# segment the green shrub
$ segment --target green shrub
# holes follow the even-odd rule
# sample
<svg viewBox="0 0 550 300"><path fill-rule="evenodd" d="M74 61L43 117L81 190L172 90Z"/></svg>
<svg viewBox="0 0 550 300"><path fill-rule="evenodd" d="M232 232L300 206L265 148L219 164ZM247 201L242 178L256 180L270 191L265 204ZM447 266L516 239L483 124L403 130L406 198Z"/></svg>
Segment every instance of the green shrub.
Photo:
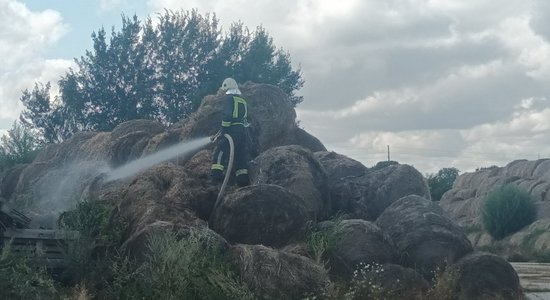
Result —
<svg viewBox="0 0 550 300"><path fill-rule="evenodd" d="M102 257L113 251L121 245L122 241L122 237L128 226L128 222L120 218L113 218L113 213L114 205L106 202L94 201L86 201L78 202L74 210L63 213L58 220L58 227L62 229L79 231L79 235L77 239L69 241L65 246L66 256L69 262L67 273L71 275L71 279L76 283L83 281L96 281L102 279L114 261L108 260ZM94 282L88 282L92 287Z"/></svg>
<svg viewBox="0 0 550 300"><path fill-rule="evenodd" d="M191 231L187 237L179 240L175 233L154 234L149 237L149 245L150 255L148 259L151 288L153 299L241 299L251 298L247 288L240 281L224 260L220 252L215 246L209 245L208 238L195 231Z"/></svg>
<svg viewBox="0 0 550 300"><path fill-rule="evenodd" d="M183 238L179 233L169 232L159 232L149 235L147 245L149 254L140 262L121 256L111 264L112 279L106 288L104 298L113 299L253 299L252 294L247 287L239 279L225 260L220 249L210 243L207 236L198 231L193 230Z"/></svg>
<svg viewBox="0 0 550 300"><path fill-rule="evenodd" d="M526 192L513 185L506 185L496 189L488 194L483 200L481 210L482 216L482 220L485 230L492 236L497 239L501 239L507 235L516 232L525 226L533 222L536 217L536 208L532 200L530 195Z"/></svg>
<svg viewBox="0 0 550 300"><path fill-rule="evenodd" d="M109 231L109 220L113 207L109 204L97 201L86 201L77 202L76 208L74 210L63 213L58 220L58 226L61 228L79 231L79 233L83 236L91 238L97 238Z"/></svg>

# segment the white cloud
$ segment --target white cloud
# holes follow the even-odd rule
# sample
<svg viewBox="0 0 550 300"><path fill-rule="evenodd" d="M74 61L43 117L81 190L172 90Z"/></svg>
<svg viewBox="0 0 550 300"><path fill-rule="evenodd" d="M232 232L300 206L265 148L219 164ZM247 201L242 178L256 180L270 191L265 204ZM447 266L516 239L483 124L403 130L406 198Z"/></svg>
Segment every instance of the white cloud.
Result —
<svg viewBox="0 0 550 300"><path fill-rule="evenodd" d="M215 0L207 1L147 0L151 12L161 12L165 9L199 9L199 13L215 12L225 30L234 22L240 20L251 29L262 24L273 37L276 45L290 52L293 62L301 65L306 85L300 92L306 100L298 108L298 117L303 127L321 140L329 148L363 161L370 165L387 158L387 144L396 160L414 165L424 172L434 172L443 167L453 166L465 171L493 164L501 165L520 157L550 156L550 150L544 143L550 138L545 120L550 117L550 87L546 83L550 75L550 3L544 0L463 1L439 0L286 0L277 1L258 0ZM31 87L35 81L54 81L71 62L63 61L46 61L40 57L42 49L56 43L67 29L59 13L52 11L32 12L17 1L0 0L0 96L3 102L2 119L12 115L21 108L16 103L21 89ZM99 4L104 10L131 5L126 0L100 0Z"/></svg>
<svg viewBox="0 0 550 300"><path fill-rule="evenodd" d="M100 9L103 11L109 11L120 8L128 3L127 2L126 0L100 0Z"/></svg>
<svg viewBox="0 0 550 300"><path fill-rule="evenodd" d="M6 69L15 67L19 65L21 61L40 53L42 49L55 43L67 32L68 28L62 21L61 15L57 12L51 10L47 10L40 12L32 12L23 4L19 2L11 0L2 0L0 4L0 72L5 71Z"/></svg>
<svg viewBox="0 0 550 300"><path fill-rule="evenodd" d="M530 107L517 112L510 119L485 124L462 130L455 129L431 130L379 131L367 131L357 134L345 141L332 143L330 149L357 159L370 167L380 161L387 159L387 147L390 146L390 159L413 165L424 173L434 173L444 167L455 167L464 172L471 172L477 168L495 165L502 166L516 159L527 159L532 160L544 157L550 157L550 146L547 141L550 140L550 125L547 121L550 117L550 107L541 110ZM548 102L544 99L535 99L534 102Z"/></svg>
<svg viewBox="0 0 550 300"><path fill-rule="evenodd" d="M464 140L458 130L412 130L410 131L391 132L389 131L370 131L357 134L345 142L335 144L329 149L337 152L350 156L364 163L366 166L371 167L377 163L388 159L388 149L391 160L395 160L401 163L413 165L424 173L431 173L435 172L442 167L462 167L457 159L464 147Z"/></svg>
<svg viewBox="0 0 550 300"><path fill-rule="evenodd" d="M23 4L17 1L9 0L0 0L0 99L2 107L0 114L0 125L1 129L11 128L11 123L17 118L22 108L19 100L22 90L33 88L35 82L39 81L43 82L52 81L54 87L61 74L74 63L68 60L50 59L43 59L42 54L46 48L55 44L68 31L68 27L63 21L60 13L52 10L46 10L38 12L31 11Z"/></svg>
<svg viewBox="0 0 550 300"><path fill-rule="evenodd" d="M477 126L471 129L462 131L466 147L464 151L470 153L474 153L478 155L479 159L485 161L486 166L493 165L503 165L515 159L537 159L543 157L550 157L550 145L547 144L550 137L550 127L547 121L550 116L550 107L542 110L526 110L517 113L510 119L506 121L499 121L494 123Z"/></svg>

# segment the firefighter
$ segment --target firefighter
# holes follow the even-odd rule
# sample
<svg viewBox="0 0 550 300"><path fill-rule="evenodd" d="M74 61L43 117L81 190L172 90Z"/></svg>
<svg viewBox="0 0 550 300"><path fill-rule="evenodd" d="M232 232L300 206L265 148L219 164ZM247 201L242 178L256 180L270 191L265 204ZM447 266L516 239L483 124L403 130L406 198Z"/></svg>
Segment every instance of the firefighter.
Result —
<svg viewBox="0 0 550 300"><path fill-rule="evenodd" d="M223 106L221 126L221 135L218 140L218 144L213 156L213 161L211 169L213 179L218 182L222 181L224 176L224 172L227 168L230 146L228 141L224 134L230 135L234 143L234 164L232 168L235 172L236 183L240 186L245 186L249 184L248 165L246 159L247 157L246 152L247 148L246 141L246 128L248 125L246 118L248 113L246 100L242 97L236 81L232 78L226 78L223 82L221 88L225 93L223 101Z"/></svg>

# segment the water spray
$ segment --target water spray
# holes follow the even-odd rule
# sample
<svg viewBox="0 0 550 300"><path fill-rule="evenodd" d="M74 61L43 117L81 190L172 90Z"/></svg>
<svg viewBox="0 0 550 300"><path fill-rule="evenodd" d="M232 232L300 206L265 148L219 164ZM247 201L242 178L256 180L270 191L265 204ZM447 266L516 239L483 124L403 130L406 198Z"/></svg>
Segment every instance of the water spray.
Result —
<svg viewBox="0 0 550 300"><path fill-rule="evenodd" d="M203 137L189 141L185 141L170 147L131 162L121 167L114 169L107 173L103 179L103 182L108 182L124 178L136 174L153 166L161 162L169 160L182 155L186 155L190 153L195 152L207 145L213 140L209 137Z"/></svg>

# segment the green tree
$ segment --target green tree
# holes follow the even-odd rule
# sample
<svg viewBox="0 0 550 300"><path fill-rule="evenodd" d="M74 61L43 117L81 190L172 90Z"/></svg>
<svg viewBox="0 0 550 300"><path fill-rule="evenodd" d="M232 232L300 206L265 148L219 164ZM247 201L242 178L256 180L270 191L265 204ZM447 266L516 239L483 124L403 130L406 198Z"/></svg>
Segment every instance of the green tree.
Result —
<svg viewBox="0 0 550 300"><path fill-rule="evenodd" d="M433 201L439 201L445 192L451 189L453 184L457 177L460 171L453 167L451 168L444 168L440 170L435 174L429 174L427 178L428 184L430 189L431 197Z"/></svg>
<svg viewBox="0 0 550 300"><path fill-rule="evenodd" d="M41 144L41 141L33 131L27 128L16 121L13 124L12 128L9 130L7 135L3 135L0 139L0 170L3 170L16 164L21 163L26 163L30 162L34 159Z"/></svg>
<svg viewBox="0 0 550 300"><path fill-rule="evenodd" d="M167 11L158 16L158 21L154 22L149 18L143 23L135 16L131 18L122 16L122 28L118 31L112 29L109 37L103 28L92 34L93 49L86 52L85 56L75 60L78 67L70 70L59 80L60 93L50 100L50 84L37 84L32 91L24 90L21 100L25 107L20 119L29 128L38 129L47 142L59 142L79 131L109 131L122 122L139 118L156 120L169 124L181 120L196 110L204 96L217 92L223 78L231 76L242 82L250 81L277 85L287 93L294 106L303 100L294 93L304 85L300 70L293 70L289 53L276 48L272 39L264 28L258 27L253 33L241 23L234 24L223 34L215 15L201 15L196 10L175 12Z"/></svg>
<svg viewBox="0 0 550 300"><path fill-rule="evenodd" d="M300 72L292 70L290 54L281 49L276 49L272 39L263 27L258 27L252 35L246 48L242 53L242 57L241 61L236 63L233 71L237 80L242 81L249 80L260 83L270 83L278 86L289 95L293 104L296 105L303 101L303 97L294 95L294 92L303 86L304 82L301 78Z"/></svg>

